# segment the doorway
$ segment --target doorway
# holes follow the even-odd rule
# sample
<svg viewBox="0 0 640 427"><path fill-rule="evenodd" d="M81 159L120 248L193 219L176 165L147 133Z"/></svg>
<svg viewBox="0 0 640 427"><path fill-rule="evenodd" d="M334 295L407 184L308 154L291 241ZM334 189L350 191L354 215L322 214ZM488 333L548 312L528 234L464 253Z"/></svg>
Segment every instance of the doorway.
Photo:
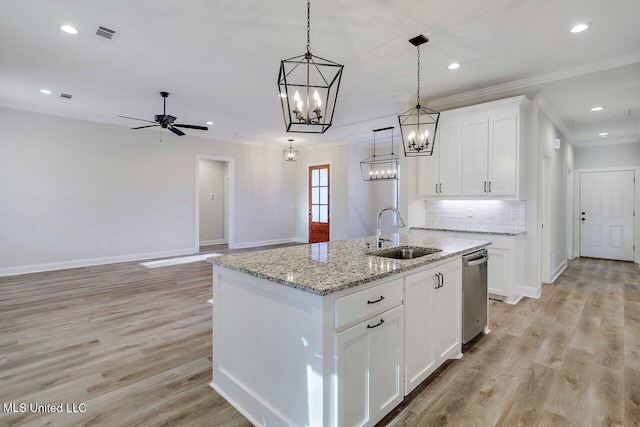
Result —
<svg viewBox="0 0 640 427"><path fill-rule="evenodd" d="M233 164L232 159L203 155L196 155L195 200L195 252L199 251L201 246L228 244L231 249L233 245Z"/></svg>
<svg viewBox="0 0 640 427"><path fill-rule="evenodd" d="M580 177L580 256L626 261L634 261L634 189L635 173L632 169L624 171L590 172L581 172Z"/></svg>
<svg viewBox="0 0 640 427"><path fill-rule="evenodd" d="M309 166L309 173L308 180L309 186L308 190L309 210L308 219L309 217L309 243L325 242L330 240L330 164Z"/></svg>

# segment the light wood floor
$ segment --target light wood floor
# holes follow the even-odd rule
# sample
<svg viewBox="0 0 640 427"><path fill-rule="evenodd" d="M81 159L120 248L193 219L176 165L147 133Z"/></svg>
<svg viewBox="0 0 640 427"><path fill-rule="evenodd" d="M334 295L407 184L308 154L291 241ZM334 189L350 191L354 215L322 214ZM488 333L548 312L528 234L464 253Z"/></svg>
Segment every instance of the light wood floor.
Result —
<svg viewBox="0 0 640 427"><path fill-rule="evenodd" d="M249 426L248 422L208 386L211 378L211 306L205 302L211 297L211 265L203 262L152 269L128 263L0 278L0 403L86 403L85 414L0 413L0 425L40 426L44 425L67 426L87 425L110 426L158 425ZM379 425L406 426L450 425L455 426L575 425L579 426L640 425L640 271L635 264L582 258L573 261L554 285L544 286L540 300L525 299L516 306L491 301L491 333L474 341L467 349L463 358L446 364ZM219 252L221 248L209 247L209 251Z"/></svg>

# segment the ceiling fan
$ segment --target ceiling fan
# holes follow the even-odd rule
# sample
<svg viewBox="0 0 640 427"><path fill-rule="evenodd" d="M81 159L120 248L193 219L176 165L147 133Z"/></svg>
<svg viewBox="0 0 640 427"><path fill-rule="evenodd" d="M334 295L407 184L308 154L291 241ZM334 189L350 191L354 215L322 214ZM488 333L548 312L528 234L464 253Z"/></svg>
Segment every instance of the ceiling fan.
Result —
<svg viewBox="0 0 640 427"><path fill-rule="evenodd" d="M202 130L208 130L208 127L195 125L181 124L175 124L176 117L171 115L166 115L166 100L170 93L164 91L160 93L164 100L163 114L154 115L154 121L125 116L119 116L119 117L152 123L154 124L131 128L132 129L139 129L159 126L165 129L168 129L175 134L179 136L185 135L186 134L177 128L184 128Z"/></svg>

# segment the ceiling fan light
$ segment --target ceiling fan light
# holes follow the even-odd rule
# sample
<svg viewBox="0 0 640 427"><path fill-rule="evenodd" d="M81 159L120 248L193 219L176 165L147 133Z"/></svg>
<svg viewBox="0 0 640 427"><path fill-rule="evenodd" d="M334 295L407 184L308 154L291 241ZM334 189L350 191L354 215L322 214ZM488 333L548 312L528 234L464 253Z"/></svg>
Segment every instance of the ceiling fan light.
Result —
<svg viewBox="0 0 640 427"><path fill-rule="evenodd" d="M47 89L42 89L39 91L43 94L50 95L52 94L52 91Z"/></svg>
<svg viewBox="0 0 640 427"><path fill-rule="evenodd" d="M455 62L454 62L450 64L449 63L448 69L451 70L455 70L459 68L460 68L460 64Z"/></svg>
<svg viewBox="0 0 640 427"><path fill-rule="evenodd" d="M603 106L595 106L590 109L590 111L595 112L601 111L604 110L605 107Z"/></svg>

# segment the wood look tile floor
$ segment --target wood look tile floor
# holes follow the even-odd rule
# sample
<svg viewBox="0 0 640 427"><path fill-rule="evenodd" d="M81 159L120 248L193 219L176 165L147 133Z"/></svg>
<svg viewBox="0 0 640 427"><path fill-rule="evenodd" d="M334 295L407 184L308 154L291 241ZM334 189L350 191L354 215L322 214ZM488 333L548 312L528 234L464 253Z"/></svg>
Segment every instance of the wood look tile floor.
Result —
<svg viewBox="0 0 640 427"><path fill-rule="evenodd" d="M87 404L85 413L0 413L0 425L41 426L162 426L250 426L249 422L208 386L211 378L211 306L206 302L211 296L211 266L204 261L149 270L134 262L0 278L0 403ZM515 306L491 301L491 334L473 340L461 360L448 362L408 397L405 402L382 421L378 426L517 426L640 426L640 269L631 263L581 258L572 261L554 285L545 285L540 300L525 299ZM220 252L222 248L208 247L207 251Z"/></svg>

